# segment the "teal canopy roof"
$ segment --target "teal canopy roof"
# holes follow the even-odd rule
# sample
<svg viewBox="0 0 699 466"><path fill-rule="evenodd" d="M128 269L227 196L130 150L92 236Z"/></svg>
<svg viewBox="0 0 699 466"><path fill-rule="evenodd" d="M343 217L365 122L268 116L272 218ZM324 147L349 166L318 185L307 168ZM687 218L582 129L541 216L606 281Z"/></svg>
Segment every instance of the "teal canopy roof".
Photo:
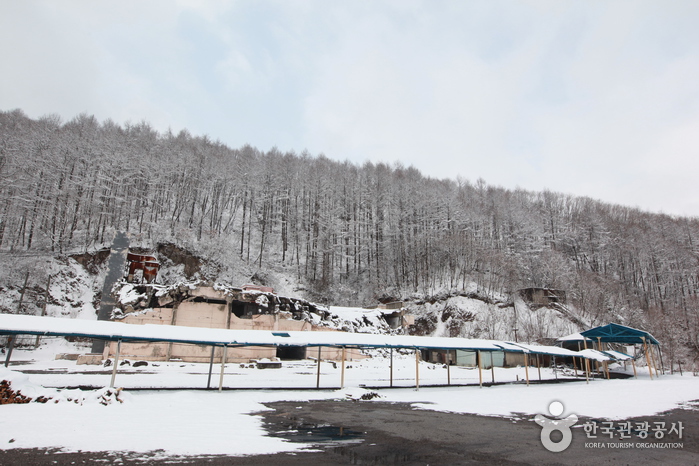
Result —
<svg viewBox="0 0 699 466"><path fill-rule="evenodd" d="M624 326L612 323L607 325L594 328L581 332L581 335L596 341L616 343L633 344L643 344L644 340L648 343L659 345L659 343L650 333L629 327Z"/></svg>

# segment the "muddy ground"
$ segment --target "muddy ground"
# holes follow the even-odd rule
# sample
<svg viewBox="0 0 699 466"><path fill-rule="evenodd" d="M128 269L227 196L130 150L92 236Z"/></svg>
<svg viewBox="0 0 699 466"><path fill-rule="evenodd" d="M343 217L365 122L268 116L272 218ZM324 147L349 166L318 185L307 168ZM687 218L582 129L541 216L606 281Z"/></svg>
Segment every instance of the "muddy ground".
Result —
<svg viewBox="0 0 699 466"><path fill-rule="evenodd" d="M699 411L678 409L659 415L633 419L637 422L665 421L669 427L672 422L682 422L684 427L682 439L669 435L663 440L630 438L633 448L605 447L600 449L599 444L610 442L618 445L621 440L605 438L588 439L581 426L587 419L581 419L573 430L573 441L569 448L560 453L551 453L542 446L540 439L541 427L532 421L533 416L525 415L508 418L487 417L465 414L445 413L414 409L408 404L348 400L344 401L280 402L267 404L275 411L260 413L270 434L299 442L316 442L315 451L241 457L162 458L164 452L155 452L150 455L106 452L98 453L63 453L53 450L29 449L0 451L0 465L126 464L292 465L418 465L525 464L699 464ZM683 448L661 449L647 447L651 442L681 444Z"/></svg>

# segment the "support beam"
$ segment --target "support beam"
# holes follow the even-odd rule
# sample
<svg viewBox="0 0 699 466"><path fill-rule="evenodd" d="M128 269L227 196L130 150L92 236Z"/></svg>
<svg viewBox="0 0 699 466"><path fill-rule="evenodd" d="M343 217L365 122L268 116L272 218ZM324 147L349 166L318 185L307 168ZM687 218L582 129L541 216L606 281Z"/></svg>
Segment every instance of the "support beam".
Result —
<svg viewBox="0 0 699 466"><path fill-rule="evenodd" d="M539 354L537 354L535 355L536 359L536 363L538 374L539 381L541 382L542 378L541 377L540 363L539 358Z"/></svg>
<svg viewBox="0 0 699 466"><path fill-rule="evenodd" d="M346 347L344 346L342 347L341 368L341 380L340 389L344 388L345 380L345 369L346 351Z"/></svg>
<svg viewBox="0 0 699 466"><path fill-rule="evenodd" d="M16 335L9 335L7 341L7 353L4 365L7 368L9 364L14 347L15 341L17 337Z"/></svg>
<svg viewBox="0 0 699 466"><path fill-rule="evenodd" d="M112 373L110 385L111 388L115 388L115 380L118 366L118 362L120 353L120 349L122 341L120 338L117 342L117 347L114 360Z"/></svg>
<svg viewBox="0 0 699 466"><path fill-rule="evenodd" d="M493 351L490 351L490 355L491 371L491 383L495 384L494 370L494 366Z"/></svg>
<svg viewBox="0 0 699 466"><path fill-rule="evenodd" d="M603 363L606 376L607 380L610 380L610 376L609 367L608 361L605 360ZM604 348L605 352L608 348L609 344L605 342Z"/></svg>
<svg viewBox="0 0 699 466"><path fill-rule="evenodd" d="M393 387L393 348L391 348L390 351L390 387Z"/></svg>
<svg viewBox="0 0 699 466"><path fill-rule="evenodd" d="M416 390L419 390L419 366L420 354L419 349L416 348L415 351L416 370L415 374L416 380Z"/></svg>
<svg viewBox="0 0 699 466"><path fill-rule="evenodd" d="M529 386L529 376L528 365L529 363L528 358L528 354L526 353L524 353L525 366L525 370L526 382L527 386Z"/></svg>
<svg viewBox="0 0 699 466"><path fill-rule="evenodd" d="M642 338L644 350L645 355L648 368L651 381L652 379L653 381L652 367L649 356L648 349L648 348L645 337L644 336L640 338Z"/></svg>
<svg viewBox="0 0 699 466"><path fill-rule="evenodd" d="M635 363L635 359L631 359L633 369L634 373L634 376L637 380L637 372Z"/></svg>
<svg viewBox="0 0 699 466"><path fill-rule="evenodd" d="M479 373L479 385L482 389L483 380L482 373L482 369L481 352L479 349L477 352L477 358Z"/></svg>
<svg viewBox="0 0 699 466"><path fill-rule="evenodd" d="M210 386L212 374L213 365L215 352L216 347L212 345L210 360L208 376L207 385L207 389L210 389Z"/></svg>
<svg viewBox="0 0 699 466"><path fill-rule="evenodd" d="M651 342L649 346L650 350L651 358L656 376L657 377L659 377L659 374L657 360L658 358L655 351L654 346Z"/></svg>
<svg viewBox="0 0 699 466"><path fill-rule="evenodd" d="M221 392L223 387L224 374L226 362L228 345L226 344L223 348L223 352L221 360L221 366L220 375L219 386L218 391Z"/></svg>
<svg viewBox="0 0 699 466"><path fill-rule="evenodd" d="M585 369L586 383L589 384L590 368L589 359L586 358L584 359L585 363Z"/></svg>
<svg viewBox="0 0 699 466"><path fill-rule="evenodd" d="M450 372L450 361L448 355L447 357L447 364L446 362L447 368L447 381L448 385L451 385Z"/></svg>
<svg viewBox="0 0 699 466"><path fill-rule="evenodd" d="M590 366L589 359L585 357L585 367L586 379L586 383L589 384L590 370ZM587 348L586 337L583 341L584 347L584 349L589 349Z"/></svg>
<svg viewBox="0 0 699 466"><path fill-rule="evenodd" d="M322 348L320 345L318 348L317 367L317 372L316 389L320 388L320 370L321 356L321 352Z"/></svg>

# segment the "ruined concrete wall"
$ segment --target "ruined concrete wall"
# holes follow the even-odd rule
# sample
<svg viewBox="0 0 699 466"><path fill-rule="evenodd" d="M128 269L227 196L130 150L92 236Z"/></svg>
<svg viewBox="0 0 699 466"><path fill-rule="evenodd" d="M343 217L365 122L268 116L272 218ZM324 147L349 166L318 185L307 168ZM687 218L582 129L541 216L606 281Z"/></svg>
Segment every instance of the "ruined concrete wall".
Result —
<svg viewBox="0 0 699 466"><path fill-rule="evenodd" d="M175 308L157 308L127 315L120 320L125 323L143 325L143 324L178 325L192 327L249 330L292 331L329 331L327 327L315 326L308 322L284 318L283 313L272 315L254 315L249 318L239 318L228 311L228 305L202 302L184 302ZM122 343L120 358L156 361L181 360L185 362L210 362L211 346L175 343ZM248 363L252 360L277 357L276 347L251 346L247 347L228 348L226 358L228 362ZM341 360L342 354L341 348L321 348L321 359ZM359 350L346 349L346 360L362 359L366 357ZM223 348L215 348L214 362L221 363ZM109 345L107 357L114 357L116 350L116 341ZM308 348L306 353L307 357L317 358L317 348Z"/></svg>

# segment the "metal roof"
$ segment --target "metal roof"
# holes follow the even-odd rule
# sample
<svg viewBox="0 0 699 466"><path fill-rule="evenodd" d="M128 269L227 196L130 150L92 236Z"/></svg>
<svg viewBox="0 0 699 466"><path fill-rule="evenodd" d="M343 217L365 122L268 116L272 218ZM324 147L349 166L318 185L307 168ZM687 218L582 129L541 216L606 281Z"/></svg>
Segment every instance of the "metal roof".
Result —
<svg viewBox="0 0 699 466"><path fill-rule="evenodd" d="M384 348L431 349L454 349L476 351L499 351L561 355L562 348L525 345L502 341L475 339L355 333L335 331L279 331L220 329L148 324L138 325L107 321L92 321L77 319L0 314L0 334L12 335L25 334L45 336L68 336L128 342L167 342L227 346L320 346ZM574 352L565 355L581 356Z"/></svg>
<svg viewBox="0 0 699 466"><path fill-rule="evenodd" d="M594 328L581 332L581 335L596 341L617 343L636 344L644 344L644 339L648 343L659 345L659 342L648 332L628 327L613 323Z"/></svg>

